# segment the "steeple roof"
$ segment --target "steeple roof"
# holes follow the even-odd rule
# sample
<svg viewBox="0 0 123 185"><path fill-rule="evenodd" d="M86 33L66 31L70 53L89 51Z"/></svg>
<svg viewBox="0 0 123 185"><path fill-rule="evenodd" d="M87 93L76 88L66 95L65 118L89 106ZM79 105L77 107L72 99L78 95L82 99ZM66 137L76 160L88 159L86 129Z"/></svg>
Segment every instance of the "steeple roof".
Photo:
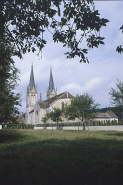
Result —
<svg viewBox="0 0 123 185"><path fill-rule="evenodd" d="M54 85L52 73L52 69L50 69L50 74L49 85L49 89L50 91L54 90Z"/></svg>
<svg viewBox="0 0 123 185"><path fill-rule="evenodd" d="M31 69L30 80L29 85L31 91L34 87L35 88L34 73L33 72L33 66L32 64Z"/></svg>

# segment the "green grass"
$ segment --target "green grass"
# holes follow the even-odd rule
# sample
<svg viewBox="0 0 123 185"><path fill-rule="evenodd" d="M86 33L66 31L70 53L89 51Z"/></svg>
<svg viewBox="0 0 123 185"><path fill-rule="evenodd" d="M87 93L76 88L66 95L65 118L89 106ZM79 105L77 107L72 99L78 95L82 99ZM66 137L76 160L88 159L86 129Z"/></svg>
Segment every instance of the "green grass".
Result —
<svg viewBox="0 0 123 185"><path fill-rule="evenodd" d="M122 184L123 178L123 132L107 131L90 132L76 131L67 131L59 130L61 131L39 130L0 130L0 185L6 185L10 184L15 185L113 185L117 184L118 185Z"/></svg>

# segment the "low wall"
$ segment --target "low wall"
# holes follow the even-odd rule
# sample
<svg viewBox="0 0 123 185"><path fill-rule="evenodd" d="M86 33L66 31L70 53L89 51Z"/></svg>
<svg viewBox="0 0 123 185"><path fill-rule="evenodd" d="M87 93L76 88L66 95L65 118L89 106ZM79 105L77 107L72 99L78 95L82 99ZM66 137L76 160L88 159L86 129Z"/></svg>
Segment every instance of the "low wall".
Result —
<svg viewBox="0 0 123 185"><path fill-rule="evenodd" d="M106 131L112 130L119 131L123 131L123 125L117 125L119 126L115 125L117 126L86 126L86 130L94 131L99 130L108 130ZM77 127L79 126L63 126L65 127L61 127L58 129L63 130L83 130L83 127L81 126ZM41 129L44 130L42 129L51 130L56 130L57 128L58 127L34 127L34 129Z"/></svg>
<svg viewBox="0 0 123 185"><path fill-rule="evenodd" d="M123 125L117 125L119 126L115 125L117 126L89 126L89 128L90 132L92 130L108 130L106 131L112 130L119 131L123 131Z"/></svg>

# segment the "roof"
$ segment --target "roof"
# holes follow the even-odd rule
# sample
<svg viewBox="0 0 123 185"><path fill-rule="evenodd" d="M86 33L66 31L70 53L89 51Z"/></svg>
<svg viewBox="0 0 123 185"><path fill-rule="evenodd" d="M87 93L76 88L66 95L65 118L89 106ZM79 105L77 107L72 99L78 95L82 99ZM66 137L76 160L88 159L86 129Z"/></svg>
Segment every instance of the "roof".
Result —
<svg viewBox="0 0 123 185"><path fill-rule="evenodd" d="M54 85L52 73L52 69L50 69L50 73L49 86L49 90L52 92L54 89Z"/></svg>
<svg viewBox="0 0 123 185"><path fill-rule="evenodd" d="M104 113L97 113L95 114L95 118L118 118L112 111L108 111Z"/></svg>
<svg viewBox="0 0 123 185"><path fill-rule="evenodd" d="M17 118L17 121L20 122L25 122L24 117L21 115L20 114Z"/></svg>
<svg viewBox="0 0 123 185"><path fill-rule="evenodd" d="M35 88L34 73L33 72L33 66L32 64L31 69L30 80L29 85L31 91L34 87Z"/></svg>
<svg viewBox="0 0 123 185"><path fill-rule="evenodd" d="M96 113L95 116L97 118L110 118L110 116L106 113Z"/></svg>
<svg viewBox="0 0 123 185"><path fill-rule="evenodd" d="M106 113L112 118L119 118L111 111L107 111Z"/></svg>
<svg viewBox="0 0 123 185"><path fill-rule="evenodd" d="M68 92L64 92L62 93L57 95L51 98L44 101L39 101L39 104L40 108L44 108L43 109L47 108L52 104L53 104L59 99L63 99L70 98L71 99L75 97L73 96Z"/></svg>

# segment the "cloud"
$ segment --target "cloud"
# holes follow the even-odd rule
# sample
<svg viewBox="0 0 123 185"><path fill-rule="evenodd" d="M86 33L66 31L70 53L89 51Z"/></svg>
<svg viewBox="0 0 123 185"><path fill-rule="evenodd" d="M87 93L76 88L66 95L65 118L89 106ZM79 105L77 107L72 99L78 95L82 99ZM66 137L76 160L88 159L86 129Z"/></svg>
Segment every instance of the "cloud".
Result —
<svg viewBox="0 0 123 185"><path fill-rule="evenodd" d="M87 92L92 95L95 101L101 104L100 107L109 106L110 102L110 97L109 93L111 87L115 87L117 77L121 82L123 78L123 54L116 53L116 47L122 43L123 39L123 35L119 29L122 24L123 10L122 12L123 2L121 1L98 1L100 2L95 1L96 7L101 15L101 16L110 20L106 27L103 27L100 31L101 36L105 37L105 45L100 45L99 48L96 48L89 50L88 56L90 64L79 63L79 58L68 60L64 54L67 50L67 48L63 48L61 44L54 44L51 40L51 36L47 34L47 43L46 47L42 50L42 57L32 53L26 54L23 56L23 60L21 60L16 57L14 59L16 63L16 67L21 70L20 77L21 81L18 83L21 84L17 87L16 91L22 92L22 107L19 109L24 112L26 111L26 92L29 81L32 61L33 61L35 81L37 85L38 89L38 97L40 92L42 93L42 98L46 100L46 89L49 83L50 67L52 66L55 87L57 87L59 93L64 91L68 91L75 96L77 93L80 94ZM84 43L82 43L82 47L86 46L84 41Z"/></svg>
<svg viewBox="0 0 123 185"><path fill-rule="evenodd" d="M105 83L107 83L105 82L109 80L106 78L100 77L96 77L94 78L89 81L85 83L86 84L82 86L81 84L74 83L70 83L63 86L62 86L60 90L62 91L60 92L65 91L73 92L75 96L76 93L77 94L81 94L79 95L86 93L91 93L97 90L99 90L100 87Z"/></svg>

